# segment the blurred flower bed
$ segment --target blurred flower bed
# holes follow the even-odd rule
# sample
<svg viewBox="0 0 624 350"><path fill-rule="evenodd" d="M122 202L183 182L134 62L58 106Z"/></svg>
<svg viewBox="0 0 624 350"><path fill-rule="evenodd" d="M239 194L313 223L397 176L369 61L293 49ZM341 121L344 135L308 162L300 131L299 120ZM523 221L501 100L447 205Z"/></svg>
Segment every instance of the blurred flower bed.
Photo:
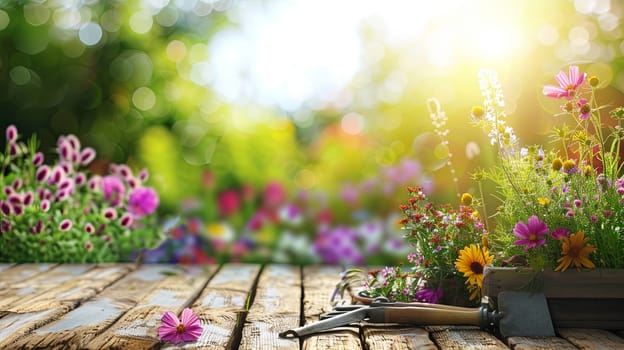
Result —
<svg viewBox="0 0 624 350"><path fill-rule="evenodd" d="M261 188L246 184L217 191L215 174L208 169L203 175L203 188L198 196L185 199L179 216L165 224L167 238L158 248L144 251L143 258L146 262L197 263L221 263L230 261L263 263L270 262L303 264L316 263L351 265L395 263L404 259L409 250L402 240L403 235L398 222L400 213L398 204L391 201L409 184L415 182L427 182L419 163L413 159L405 158L394 166L381 168L379 173L359 182L343 184L337 192L301 190L289 192L286 184L278 181L270 181Z"/></svg>

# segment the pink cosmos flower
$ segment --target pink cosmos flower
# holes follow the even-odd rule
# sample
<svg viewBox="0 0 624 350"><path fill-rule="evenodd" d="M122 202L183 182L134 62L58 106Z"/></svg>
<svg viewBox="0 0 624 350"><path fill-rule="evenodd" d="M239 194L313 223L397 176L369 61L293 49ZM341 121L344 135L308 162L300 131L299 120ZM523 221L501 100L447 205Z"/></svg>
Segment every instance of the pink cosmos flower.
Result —
<svg viewBox="0 0 624 350"><path fill-rule="evenodd" d="M549 231L546 223L540 221L536 215L532 215L528 220L527 224L521 221L516 224L513 230L514 234L521 239L515 242L516 245L526 245L523 251L527 251L533 248L544 244L546 240L545 236Z"/></svg>
<svg viewBox="0 0 624 350"><path fill-rule="evenodd" d="M155 211L159 204L159 198L155 190L151 188L147 187L138 187L140 188L133 189L130 195L128 203L128 209L135 217L140 218L147 215L151 214Z"/></svg>
<svg viewBox="0 0 624 350"><path fill-rule="evenodd" d="M586 77L586 73L580 74L578 66L569 66L569 74L564 73L566 72L560 71L555 77L560 86L548 85L543 87L543 92L547 97L556 98L558 99L564 97L569 100L575 96L576 90L583 82Z"/></svg>
<svg viewBox="0 0 624 350"><path fill-rule="evenodd" d="M202 335L202 325L197 315L189 308L185 308L182 312L181 321L173 312L169 311L165 312L161 318L162 324L158 329L158 333L161 340L170 342L175 344L183 342L195 341Z"/></svg>

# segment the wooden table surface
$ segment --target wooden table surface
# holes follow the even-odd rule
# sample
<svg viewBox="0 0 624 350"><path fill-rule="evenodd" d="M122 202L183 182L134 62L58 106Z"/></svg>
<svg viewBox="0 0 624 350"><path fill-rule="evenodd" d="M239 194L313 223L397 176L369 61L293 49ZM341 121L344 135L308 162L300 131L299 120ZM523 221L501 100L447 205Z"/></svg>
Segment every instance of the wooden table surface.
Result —
<svg viewBox="0 0 624 350"><path fill-rule="evenodd" d="M509 349L624 349L624 331L613 331L582 329L557 329L557 338L515 338L501 339L473 327L442 326L426 327L385 326L365 324L350 326L300 340L278 338L279 332L318 320L319 314L332 310L329 300L342 268L335 266L309 266L233 264L214 266L108 264L92 265L50 264L0 264L0 349L155 349L194 348L219 349ZM172 311L179 314L184 307L191 307L200 317L204 326L204 332L198 341L177 346L159 342L157 332L163 312Z"/></svg>

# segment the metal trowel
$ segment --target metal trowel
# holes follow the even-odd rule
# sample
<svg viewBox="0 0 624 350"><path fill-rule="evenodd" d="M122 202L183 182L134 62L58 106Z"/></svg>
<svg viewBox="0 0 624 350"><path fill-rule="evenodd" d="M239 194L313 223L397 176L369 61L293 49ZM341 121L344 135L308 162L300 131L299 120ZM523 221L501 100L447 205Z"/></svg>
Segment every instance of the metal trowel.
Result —
<svg viewBox="0 0 624 350"><path fill-rule="evenodd" d="M503 337L520 336L555 336L546 299L544 294L512 291L505 291L498 294L498 306L496 310L489 310L486 304L476 308L461 307L435 304L374 302L369 305L358 306L343 312L332 312L327 318L315 323L282 332L280 336L285 338L306 336L329 330L334 328L364 321L375 323L384 323L418 325L471 325L478 326L484 330L493 331L497 329Z"/></svg>

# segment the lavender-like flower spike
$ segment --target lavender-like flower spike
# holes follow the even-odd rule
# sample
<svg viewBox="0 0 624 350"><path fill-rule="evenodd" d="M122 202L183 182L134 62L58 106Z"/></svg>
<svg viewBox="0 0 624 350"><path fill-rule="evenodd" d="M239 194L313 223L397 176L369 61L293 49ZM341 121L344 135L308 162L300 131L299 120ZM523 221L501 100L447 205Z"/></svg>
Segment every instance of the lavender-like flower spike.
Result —
<svg viewBox="0 0 624 350"><path fill-rule="evenodd" d="M504 97L501 85L498 80L498 77L495 71L487 69L481 69L478 74L481 92L484 99L483 105L485 114L480 122L480 126L486 131L492 145L498 145L505 155L509 155L515 153L518 140L512 128L507 125L507 117L505 111Z"/></svg>

